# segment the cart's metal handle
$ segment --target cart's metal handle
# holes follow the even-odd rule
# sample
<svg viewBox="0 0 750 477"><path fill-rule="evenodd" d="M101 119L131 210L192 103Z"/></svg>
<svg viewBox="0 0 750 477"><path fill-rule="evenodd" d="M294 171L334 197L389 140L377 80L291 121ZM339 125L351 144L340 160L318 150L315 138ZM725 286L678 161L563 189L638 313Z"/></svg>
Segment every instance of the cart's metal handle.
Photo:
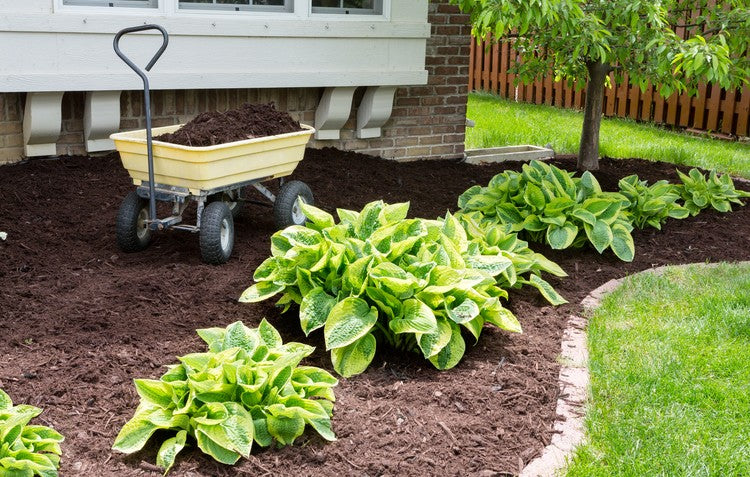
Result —
<svg viewBox="0 0 750 477"><path fill-rule="evenodd" d="M150 88L148 78L145 72L141 69L120 50L119 46L119 42L122 36L129 33L138 32L148 30L157 30L162 33L163 43L144 69L149 72L151 69L167 48L169 36L166 30L162 26L154 24L147 24L122 29L115 36L113 43L113 47L116 54L132 69L141 77L144 85L144 101L146 120L147 149L148 157L149 195L149 229L157 229L160 224L157 219L156 214L155 183L152 145Z"/></svg>
<svg viewBox="0 0 750 477"><path fill-rule="evenodd" d="M144 72L129 58L122 52L119 46L119 42L122 36L131 33L149 30L157 30L162 34L163 42L161 46L144 69L149 72L156 62L162 55L168 46L169 36L165 28L159 25L153 24L146 24L137 26L125 28L119 31L115 36L113 43L114 50L119 57L145 81L148 81Z"/></svg>

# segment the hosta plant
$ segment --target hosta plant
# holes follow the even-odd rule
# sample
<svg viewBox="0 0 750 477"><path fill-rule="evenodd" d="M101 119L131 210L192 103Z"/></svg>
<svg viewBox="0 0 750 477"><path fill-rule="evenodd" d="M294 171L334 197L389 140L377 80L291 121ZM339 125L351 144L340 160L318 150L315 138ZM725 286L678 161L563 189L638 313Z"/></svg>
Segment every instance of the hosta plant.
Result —
<svg viewBox="0 0 750 477"><path fill-rule="evenodd" d="M31 420L41 414L42 410L36 407L28 405L18 405L14 406L9 396L0 388L0 476L11 477L30 477L34 476L49 477L54 477L58 475L61 451L60 444L63 440L63 436L51 428L46 426L28 424Z"/></svg>
<svg viewBox="0 0 750 477"><path fill-rule="evenodd" d="M309 220L306 226L291 226L274 234L271 239L271 257L264 261L254 273L255 283L242 294L240 302L256 302L281 294L278 304L287 308L292 303L298 303L301 328L307 335L321 328L335 369L342 376L348 377L365 371L374 357L378 344L420 353L439 369L447 369L456 365L464 354L465 344L461 331L462 326L478 340L484 323L490 323L507 330L520 331L519 321L499 302L508 293L496 284L495 277L513 265L510 259L498 254L483 254L479 247L471 247L466 232L457 219L449 214L442 220L406 219L409 203L391 204L378 201L367 204L360 212L338 209L339 223L328 212L303 204L303 210Z"/></svg>
<svg viewBox="0 0 750 477"><path fill-rule="evenodd" d="M677 172L683 184L677 186L685 206L694 217L703 209L711 207L720 212L728 212L732 210L731 204L744 205L740 198L750 197L750 193L736 189L730 176L726 174L719 176L715 170L710 171L709 176L705 176L698 169L691 169L687 175L677 170Z"/></svg>
<svg viewBox="0 0 750 477"><path fill-rule="evenodd" d="M600 254L609 247L623 261L632 261L634 256L634 245L631 233L633 227L627 218L625 210L629 202L622 194L603 191L593 175L587 171L580 177L539 160L523 165L522 172L506 171L493 177L486 187L473 186L459 197L458 205L462 213L480 211L488 221L505 225L508 231L515 232L534 242L546 242L554 249L563 249L582 246L589 241Z"/></svg>
<svg viewBox="0 0 750 477"><path fill-rule="evenodd" d="M545 299L553 305L560 305L568 302L540 275L545 272L558 277L568 276L561 267L544 256L530 249L527 242L519 239L517 233L509 232L505 228L490 221L483 220L483 215L478 212L470 212L461 215L459 219L467 234L470 243L469 248L474 249L480 254L487 255L502 255L511 261L512 265L495 277L499 286L503 288L518 288L524 285L528 285L537 288Z"/></svg>
<svg viewBox="0 0 750 477"><path fill-rule="evenodd" d="M301 360L312 353L315 348L295 342L283 344L280 334L264 319L258 328L252 329L237 321L226 328L197 329L198 334L208 345L208 352L190 354L179 358L179 364L170 366L160 379L135 379L135 386L141 400L135 414L123 427L114 442L113 449L127 454L140 450L157 430L169 430L173 435L162 443L157 455L157 465L169 471L177 455L190 441L194 441L200 449L221 463L234 464L241 457L249 457L253 443L266 448L275 442L280 446L292 444L304 431L307 424L328 441L336 440L330 422L335 398L332 388L338 381L327 371L315 367L299 366Z"/></svg>
<svg viewBox="0 0 750 477"><path fill-rule="evenodd" d="M659 229L668 218L684 219L689 215L688 209L682 206L677 202L680 198L680 192L678 186L669 183L665 180L661 180L649 186L647 182L639 179L637 175L631 175L619 180L620 193L626 197L630 203L627 207L626 211L631 221L637 228L642 229L647 225Z"/></svg>

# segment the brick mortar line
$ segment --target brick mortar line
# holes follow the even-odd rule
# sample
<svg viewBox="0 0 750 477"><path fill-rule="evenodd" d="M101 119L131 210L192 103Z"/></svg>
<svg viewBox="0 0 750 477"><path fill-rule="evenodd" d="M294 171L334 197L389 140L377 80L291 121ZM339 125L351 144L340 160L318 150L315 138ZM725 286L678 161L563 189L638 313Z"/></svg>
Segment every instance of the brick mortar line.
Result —
<svg viewBox="0 0 750 477"><path fill-rule="evenodd" d="M588 399L590 379L588 365L588 353L586 329L588 318L576 315L570 315L561 343L561 359L563 363L559 375L560 397L557 402L554 434L549 445L545 447L541 455L529 463L520 473L520 477L553 477L564 468L576 447L584 442L585 434L584 423L585 409ZM592 310L600 305L603 297L616 289L626 277L611 280L591 291L580 303L585 310ZM695 263L682 265L667 265L641 271L631 276L647 273L661 275L666 268L684 267L694 265L713 267L720 263ZM739 265L750 265L750 261L730 262Z"/></svg>

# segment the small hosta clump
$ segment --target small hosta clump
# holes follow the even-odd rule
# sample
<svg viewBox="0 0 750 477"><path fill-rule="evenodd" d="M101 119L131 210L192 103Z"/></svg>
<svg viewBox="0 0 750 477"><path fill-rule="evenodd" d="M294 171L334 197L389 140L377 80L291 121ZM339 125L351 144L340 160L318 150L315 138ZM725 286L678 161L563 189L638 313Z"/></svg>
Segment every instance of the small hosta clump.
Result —
<svg viewBox="0 0 750 477"><path fill-rule="evenodd" d="M633 227L626 214L629 200L620 193L603 192L595 177L588 171L575 178L574 174L539 161L533 161L523 165L522 172L505 171L492 178L486 187L472 186L457 199L461 214L474 211L482 213L484 221L504 226L508 232L517 232L527 239L536 242L545 242L555 249L565 249L591 243L600 254L609 248L623 261L632 261L634 257Z"/></svg>
<svg viewBox="0 0 750 477"><path fill-rule="evenodd" d="M731 205L735 204L741 206L745 204L739 199L750 197L750 192L736 189L730 176L726 174L719 176L715 170L710 171L708 178L696 169L691 169L687 175L678 170L677 173L683 183L677 186L678 192L684 201L684 205L693 217L708 206L720 212L728 212L732 210Z"/></svg>
<svg viewBox="0 0 750 477"><path fill-rule="evenodd" d="M306 226L292 226L278 232L271 237L271 255L254 273L255 283L242 294L240 302L258 302L282 293L279 304L288 308L292 302L300 305L299 317L303 331L308 334L322 328L335 370L345 378L365 371L375 356L376 346L385 345L422 354L438 369L450 369L461 360L466 347L461 331L463 327L478 340L485 322L506 330L520 332L519 322L499 301L508 294L494 279L513 265L512 260L496 252L483 253L482 248L472 244L460 222L448 213L443 220L406 219L409 203L392 204L377 201L367 204L360 212L338 209L339 223L328 212L303 204L302 208L309 220Z"/></svg>
<svg viewBox="0 0 750 477"><path fill-rule="evenodd" d="M63 436L50 427L38 425L29 425L30 421L42 413L41 409L28 405L18 405L14 406L10 398L4 391L0 389L0 476L17 477L30 477L34 476L49 477L56 477L58 473L61 452L60 443L64 440Z"/></svg>
<svg viewBox="0 0 750 477"><path fill-rule="evenodd" d="M159 379L135 379L135 385L141 401L134 415L124 426L116 438L113 449L127 454L140 450L158 429L173 431L175 435L163 442L157 456L157 465L169 472L177 455L191 438L202 451L221 463L234 464L242 457L248 458L254 443L266 448L275 442L280 446L291 445L311 425L325 440L336 440L330 424L335 398L332 388L339 383L329 372L315 367L299 366L300 361L311 354L315 348L295 342L283 344L280 334L264 319L258 328L251 329L239 321L225 328L197 329L198 334L208 345L208 352L185 355Z"/></svg>
<svg viewBox="0 0 750 477"><path fill-rule="evenodd" d="M647 182L639 179L637 175L631 175L619 180L620 193L626 197L630 202L625 211L636 228L643 229L647 225L660 229L663 223L669 218L683 219L689 216L689 210L679 204L680 196L680 191L678 186L669 183L665 180L661 180L649 186Z"/></svg>

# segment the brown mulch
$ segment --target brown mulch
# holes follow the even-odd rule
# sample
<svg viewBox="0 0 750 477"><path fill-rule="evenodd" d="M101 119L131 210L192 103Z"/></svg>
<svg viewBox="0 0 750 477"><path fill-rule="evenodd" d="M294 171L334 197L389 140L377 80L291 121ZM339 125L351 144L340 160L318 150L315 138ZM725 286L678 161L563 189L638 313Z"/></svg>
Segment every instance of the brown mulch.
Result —
<svg viewBox="0 0 750 477"><path fill-rule="evenodd" d="M250 204L236 224L236 248L228 264L217 267L200 263L197 237L177 230L159 234L147 251L124 255L115 246L114 219L120 201L133 187L115 155L95 158L77 157L0 167L0 229L9 233L7 241L0 244L0 385L16 401L45 408L38 422L53 426L66 436L61 475L131 476L158 475L148 463L155 462L156 445L129 457L109 450L116 433L133 412L138 401L131 379L159 376L175 357L204 349L194 330L241 320L253 326L266 316L287 340L304 341L295 311L281 316L271 303L239 304L236 299L250 282L255 267L269 255L269 236L274 232L271 208ZM328 443L308 432L292 448L255 450L251 458L233 467L219 465L193 448L184 450L170 476L284 475L317 476L366 475L480 475L515 474L550 442L558 392L560 336L568 315L580 309L576 304L553 308L530 290L512 293L509 306L522 322L524 334L509 334L487 326L477 346L469 346L464 360L453 370L440 372L416 355L382 352L365 374L340 381L333 423L339 441ZM309 151L293 176L310 184L318 205L330 211L338 207L357 209L371 200L410 201L412 216L437 217L454 208L458 195L473 184L484 184L504 166L472 166L452 161L399 163L328 149ZM549 280L573 304L578 303L588 291L611 279L665 264L750 259L750 206L725 215L709 210L691 219L669 221L663 230L635 231L636 259L625 264L608 252L601 256L591 249L556 251L534 246L568 271L569 278ZM605 189L614 190L618 178L635 173L650 181L665 178L675 181L674 166L637 160L603 160L596 176ZM332 369L320 333L308 340L319 348L307 363ZM565 158L554 162L572 170L574 161Z"/></svg>
<svg viewBox="0 0 750 477"><path fill-rule="evenodd" d="M237 108L224 112L214 111L201 113L173 133L169 133L158 136L153 139L160 141L194 147L202 147L255 138L294 132L302 130L299 122L293 119L287 112L277 110L273 102L265 104L254 104L246 103Z"/></svg>

